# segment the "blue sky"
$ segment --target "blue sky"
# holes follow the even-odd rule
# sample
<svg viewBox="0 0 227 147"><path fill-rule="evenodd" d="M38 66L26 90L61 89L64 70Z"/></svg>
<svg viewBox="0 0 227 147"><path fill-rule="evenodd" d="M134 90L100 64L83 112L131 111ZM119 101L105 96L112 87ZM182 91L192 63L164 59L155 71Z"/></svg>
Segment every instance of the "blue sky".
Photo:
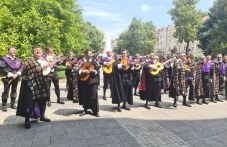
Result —
<svg viewBox="0 0 227 147"><path fill-rule="evenodd" d="M173 7L172 0L78 0L78 3L82 9L83 13L84 20L89 21L93 24L99 29L106 34L107 37L111 37L112 39L117 38L120 33L127 29L128 25L130 24L133 17L135 17L144 21L152 21L154 25L158 28L169 25L173 24L171 20L171 16L167 12ZM197 8L203 11L208 11L213 5L214 0L199 0L201 1L197 4Z"/></svg>

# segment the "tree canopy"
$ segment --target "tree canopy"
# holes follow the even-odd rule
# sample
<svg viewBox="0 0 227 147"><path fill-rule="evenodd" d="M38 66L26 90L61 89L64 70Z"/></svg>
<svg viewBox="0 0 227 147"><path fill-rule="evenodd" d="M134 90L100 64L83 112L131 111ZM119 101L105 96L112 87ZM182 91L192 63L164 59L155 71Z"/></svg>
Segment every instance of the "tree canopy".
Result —
<svg viewBox="0 0 227 147"><path fill-rule="evenodd" d="M196 36L198 29L201 27L202 23L202 15L200 11L198 10L196 10L196 6L195 6L198 2L200 0L174 0L172 5L176 6L168 12L171 16L171 17L174 22L176 29L176 31L174 35L178 39L180 43L185 42L186 42L187 45L185 49L187 54L189 50L189 44L190 42L194 42L197 39Z"/></svg>
<svg viewBox="0 0 227 147"><path fill-rule="evenodd" d="M226 31L227 25L227 1L225 0L215 0L214 3L213 7L210 9L208 14L209 18L204 22L203 26L199 31L197 35L200 42L200 46L205 52L205 54L210 54L215 55L219 53L227 54L227 29Z"/></svg>
<svg viewBox="0 0 227 147"><path fill-rule="evenodd" d="M71 50L77 53L82 53L86 49L95 46L93 44L94 42L88 40L88 36L89 32L85 28L87 27L85 23L82 18L82 14L76 0L22 0L1 0L0 3L1 7L0 8L0 56L6 55L8 46L15 46L18 50L18 56L24 59L30 55L32 47L35 46L47 47L49 46L53 47L56 53L65 53Z"/></svg>
<svg viewBox="0 0 227 147"><path fill-rule="evenodd" d="M145 55L155 51L155 47L157 39L155 31L155 28L152 22L150 21L144 23L140 20L135 18L133 18L131 23L126 31L121 34L118 40L117 48L113 50L117 53L121 52L122 49L126 49L128 50L130 54L134 55L134 54L138 53L142 55Z"/></svg>

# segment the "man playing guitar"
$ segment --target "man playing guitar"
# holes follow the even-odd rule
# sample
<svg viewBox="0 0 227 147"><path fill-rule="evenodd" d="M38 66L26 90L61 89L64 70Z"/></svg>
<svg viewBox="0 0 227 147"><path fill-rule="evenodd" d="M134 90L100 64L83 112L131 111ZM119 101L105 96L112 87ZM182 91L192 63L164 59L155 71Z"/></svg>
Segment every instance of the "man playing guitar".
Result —
<svg viewBox="0 0 227 147"><path fill-rule="evenodd" d="M11 86L11 95L10 93L11 101L11 108L16 109L15 101L17 96L17 87L18 83L20 80L21 73L20 69L22 66L22 60L16 57L16 51L17 51L15 47L10 47L8 50L8 55L4 57L3 56L1 60L2 62L2 69L3 73L6 77L1 79L4 85L4 90L2 94L2 111L5 112L7 111L7 101L9 93L10 88Z"/></svg>
<svg viewBox="0 0 227 147"><path fill-rule="evenodd" d="M124 102L123 103L122 109L128 110L129 112L130 108L126 106L126 102L128 102L128 104L133 105L133 91L132 93L133 87L133 78L132 74L134 69L133 63L132 65L127 57L128 50L123 50L122 53L122 58L116 61L113 65L113 82L112 103L118 105L117 109L118 113L122 111L120 105L120 103Z"/></svg>
<svg viewBox="0 0 227 147"><path fill-rule="evenodd" d="M57 73L57 67L59 63L56 63L54 66L54 67L50 73L49 73L47 77L48 95L50 96L51 81L52 82L53 82L55 89L55 93L57 97L57 103L62 104L64 104L64 102L60 100L60 94L59 81L59 77ZM42 56L45 60L49 62L50 58L52 60L55 60L56 56L56 54L54 54L53 49L50 47L49 46L46 50L46 54L45 52ZM46 104L49 106L51 106L51 101L50 101Z"/></svg>
<svg viewBox="0 0 227 147"><path fill-rule="evenodd" d="M103 75L104 79L103 80L104 84L103 89L103 99L106 100L106 91L108 87L109 84L110 86L110 90L111 94L110 95L113 93L111 91L112 87L112 65L115 61L112 57L112 51L107 51L107 57L104 58L103 61L100 62L101 66L102 64L103 71Z"/></svg>

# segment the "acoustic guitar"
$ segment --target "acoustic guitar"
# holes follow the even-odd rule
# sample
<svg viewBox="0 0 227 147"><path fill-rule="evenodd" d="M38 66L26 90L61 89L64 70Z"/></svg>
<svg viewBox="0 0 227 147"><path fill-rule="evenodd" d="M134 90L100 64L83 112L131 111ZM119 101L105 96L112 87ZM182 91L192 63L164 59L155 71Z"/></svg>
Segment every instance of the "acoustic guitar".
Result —
<svg viewBox="0 0 227 147"><path fill-rule="evenodd" d="M80 68L80 70L85 71L83 70L87 70L91 71L95 69L94 65L92 63L96 58L99 54L99 53L98 51L95 55L95 57L94 55L91 62L88 62L88 61L83 64ZM83 81L87 81L90 77L90 73L88 74L81 74L79 77L80 80Z"/></svg>
<svg viewBox="0 0 227 147"><path fill-rule="evenodd" d="M158 62L154 64L152 64L148 65L152 68L157 68L157 70L152 70L151 68L150 73L150 74L154 76L158 75L160 71L162 71L164 69L164 65L161 64L163 63Z"/></svg>
<svg viewBox="0 0 227 147"><path fill-rule="evenodd" d="M107 74L111 74L112 72L112 64L116 61L113 59L111 59L110 62L109 61L106 65L102 66L103 71Z"/></svg>
<svg viewBox="0 0 227 147"><path fill-rule="evenodd" d="M158 74L159 74L159 72L163 70L165 65L170 62L172 62L177 58L172 58L162 63L158 62L154 64L148 65L152 68L159 68L156 70L152 70L151 68L150 73L151 74L155 76Z"/></svg>
<svg viewBox="0 0 227 147"><path fill-rule="evenodd" d="M47 58L47 63L55 64L60 61L62 61L66 59L66 57L62 57L62 56L63 55L59 56L52 58L53 57L49 58L52 60L48 60ZM48 66L46 66L42 68L43 75L46 76L51 72L52 68Z"/></svg>
<svg viewBox="0 0 227 147"><path fill-rule="evenodd" d="M68 62L67 60L65 65L67 69L72 69L73 66L72 61L68 60Z"/></svg>
<svg viewBox="0 0 227 147"><path fill-rule="evenodd" d="M121 64L127 64L127 66L121 68L126 71L127 70L128 70L130 66L128 65L130 65L128 61L128 59L122 59L120 63Z"/></svg>

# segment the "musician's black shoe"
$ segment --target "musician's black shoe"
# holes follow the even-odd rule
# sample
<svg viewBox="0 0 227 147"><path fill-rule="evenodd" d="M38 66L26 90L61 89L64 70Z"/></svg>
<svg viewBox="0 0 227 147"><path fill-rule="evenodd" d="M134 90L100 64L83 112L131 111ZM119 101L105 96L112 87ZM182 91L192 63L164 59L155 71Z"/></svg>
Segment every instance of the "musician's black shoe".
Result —
<svg viewBox="0 0 227 147"><path fill-rule="evenodd" d="M41 116L40 121L48 122L52 121L50 119L45 116Z"/></svg>
<svg viewBox="0 0 227 147"><path fill-rule="evenodd" d="M149 105L148 107L148 104L145 104L145 108L149 110L151 109Z"/></svg>
<svg viewBox="0 0 227 147"><path fill-rule="evenodd" d="M177 103L173 103L173 107L176 108L177 108Z"/></svg>
<svg viewBox="0 0 227 147"><path fill-rule="evenodd" d="M76 97L74 100L73 98L73 103L78 103L78 99Z"/></svg>
<svg viewBox="0 0 227 147"><path fill-rule="evenodd" d="M12 109L16 109L17 108L15 104L15 100L11 100L11 107Z"/></svg>
<svg viewBox="0 0 227 147"><path fill-rule="evenodd" d="M218 98L215 98L216 101L223 102L223 101Z"/></svg>
<svg viewBox="0 0 227 147"><path fill-rule="evenodd" d="M195 102L199 105L201 105L203 104L199 102L199 101Z"/></svg>
<svg viewBox="0 0 227 147"><path fill-rule="evenodd" d="M57 103L61 104L65 104L65 102L64 102L59 99L58 98Z"/></svg>
<svg viewBox="0 0 227 147"><path fill-rule="evenodd" d="M94 111L92 115L98 117L100 117L99 113L95 112Z"/></svg>
<svg viewBox="0 0 227 147"><path fill-rule="evenodd" d="M202 103L207 105L209 103L205 101L205 100L203 101L202 102Z"/></svg>
<svg viewBox="0 0 227 147"><path fill-rule="evenodd" d="M192 107L191 104L185 102L184 104L183 102L183 106Z"/></svg>
<svg viewBox="0 0 227 147"><path fill-rule="evenodd" d="M105 96L103 96L103 100L107 100Z"/></svg>
<svg viewBox="0 0 227 147"><path fill-rule="evenodd" d="M4 103L2 105L2 111L5 112L7 111L7 105L8 104Z"/></svg>
<svg viewBox="0 0 227 147"><path fill-rule="evenodd" d="M139 94L138 93L134 93L135 96L139 96Z"/></svg>
<svg viewBox="0 0 227 147"><path fill-rule="evenodd" d="M51 105L51 101L48 101L47 103L47 107L48 105L50 108Z"/></svg>
<svg viewBox="0 0 227 147"><path fill-rule="evenodd" d="M211 102L216 103L217 103L214 99L210 99Z"/></svg>
<svg viewBox="0 0 227 147"><path fill-rule="evenodd" d="M121 107L117 107L117 111L119 112L123 112L122 111Z"/></svg>
<svg viewBox="0 0 227 147"><path fill-rule="evenodd" d="M155 107L162 108L161 104L159 103L155 103Z"/></svg>
<svg viewBox="0 0 227 147"><path fill-rule="evenodd" d="M84 111L80 114L79 115L79 116L83 116L89 113L87 112L89 111Z"/></svg>
<svg viewBox="0 0 227 147"><path fill-rule="evenodd" d="M23 126L27 129L30 129L31 127L30 121L26 121L25 124L25 126Z"/></svg>
<svg viewBox="0 0 227 147"><path fill-rule="evenodd" d="M126 106L122 106L122 110L123 109L130 111L131 109L130 108Z"/></svg>

